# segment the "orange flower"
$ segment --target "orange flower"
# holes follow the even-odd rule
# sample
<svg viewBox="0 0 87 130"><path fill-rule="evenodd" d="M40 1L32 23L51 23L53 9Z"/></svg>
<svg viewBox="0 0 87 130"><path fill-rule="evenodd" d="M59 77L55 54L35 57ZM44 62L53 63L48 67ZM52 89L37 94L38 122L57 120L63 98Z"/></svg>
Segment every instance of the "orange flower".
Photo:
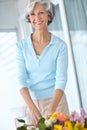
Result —
<svg viewBox="0 0 87 130"><path fill-rule="evenodd" d="M67 119L67 115L66 117L63 113L59 113L57 116L57 119L60 121L66 121Z"/></svg>

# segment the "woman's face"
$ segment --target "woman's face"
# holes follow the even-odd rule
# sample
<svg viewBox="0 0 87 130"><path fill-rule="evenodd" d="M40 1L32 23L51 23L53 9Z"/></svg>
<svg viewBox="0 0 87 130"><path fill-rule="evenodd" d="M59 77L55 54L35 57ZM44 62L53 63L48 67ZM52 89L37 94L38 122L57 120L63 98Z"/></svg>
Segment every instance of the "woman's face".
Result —
<svg viewBox="0 0 87 130"><path fill-rule="evenodd" d="M34 8L29 17L30 19L30 21L32 25L35 29L35 30L39 30L47 28L48 24L49 17L48 13L45 9L45 6L41 4L37 3Z"/></svg>

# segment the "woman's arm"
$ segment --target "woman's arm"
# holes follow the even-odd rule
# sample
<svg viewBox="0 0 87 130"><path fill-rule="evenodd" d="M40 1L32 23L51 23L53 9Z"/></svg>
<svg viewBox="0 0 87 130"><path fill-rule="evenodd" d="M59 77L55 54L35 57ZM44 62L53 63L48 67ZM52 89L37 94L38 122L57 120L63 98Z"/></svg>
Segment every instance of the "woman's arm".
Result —
<svg viewBox="0 0 87 130"><path fill-rule="evenodd" d="M21 89L20 92L22 96L30 111L32 115L32 120L34 125L36 126L37 125L37 121L42 117L39 111L35 105L31 97L27 87L25 87Z"/></svg>
<svg viewBox="0 0 87 130"><path fill-rule="evenodd" d="M67 74L68 60L68 53L66 44L64 43L62 44L61 42L61 46L59 54L57 58L57 64L56 73L55 78L56 76L55 85L55 90L53 99L51 104L50 105L50 106L47 113L50 115L54 112L55 112L61 99L63 95L67 80Z"/></svg>
<svg viewBox="0 0 87 130"><path fill-rule="evenodd" d="M52 98L52 103L51 103L47 112L47 116L48 118L51 114L52 116L52 112L53 114L56 110L60 101L62 97L64 92L62 90L58 89L56 89L55 92L53 99Z"/></svg>
<svg viewBox="0 0 87 130"><path fill-rule="evenodd" d="M17 73L18 77L17 75L18 78L20 90L20 92L22 96L30 111L32 116L32 121L34 122L32 122L35 126L37 123L37 122L41 117L41 115L39 111L35 105L31 97L28 89L27 86L28 73L25 65L25 61L23 53L24 49L24 45L26 44L22 44L25 42L21 41L23 42L17 42L17 53L16 57L17 61ZM24 87L25 86L27 87Z"/></svg>

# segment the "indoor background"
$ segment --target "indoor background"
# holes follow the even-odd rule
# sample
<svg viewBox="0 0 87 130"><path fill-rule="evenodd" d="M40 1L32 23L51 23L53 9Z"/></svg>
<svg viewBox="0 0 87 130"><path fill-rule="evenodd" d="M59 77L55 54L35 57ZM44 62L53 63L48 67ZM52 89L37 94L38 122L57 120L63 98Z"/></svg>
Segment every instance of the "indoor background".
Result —
<svg viewBox="0 0 87 130"><path fill-rule="evenodd" d="M24 115L25 109L25 105L23 100L19 92L18 82L16 76L16 44L17 40L21 40L22 39L26 36L27 37L33 30L30 24L26 22L25 17L25 9L27 1L28 0L0 0L0 130L15 130L15 119L18 117L23 117ZM68 49L69 58L68 75L68 79L65 92L66 92L68 102L70 111L71 112L74 110L80 111L79 110L82 106L87 112L87 94L86 90L87 86L87 0L52 0L56 7L56 14L53 22L49 27L49 31L50 31L62 39L67 43Z"/></svg>

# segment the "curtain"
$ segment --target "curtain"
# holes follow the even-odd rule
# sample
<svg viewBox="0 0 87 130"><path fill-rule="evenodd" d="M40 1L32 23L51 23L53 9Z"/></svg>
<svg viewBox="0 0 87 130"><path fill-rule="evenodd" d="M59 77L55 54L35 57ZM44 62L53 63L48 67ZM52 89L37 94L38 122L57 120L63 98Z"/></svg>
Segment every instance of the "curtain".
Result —
<svg viewBox="0 0 87 130"><path fill-rule="evenodd" d="M81 98L82 106L85 110L87 110L87 106L86 99L87 95L86 91L87 85L87 68L86 70L87 64L87 0L64 0L65 6L67 17L68 23L70 34L72 45L73 52L75 63L77 76L80 94Z"/></svg>

